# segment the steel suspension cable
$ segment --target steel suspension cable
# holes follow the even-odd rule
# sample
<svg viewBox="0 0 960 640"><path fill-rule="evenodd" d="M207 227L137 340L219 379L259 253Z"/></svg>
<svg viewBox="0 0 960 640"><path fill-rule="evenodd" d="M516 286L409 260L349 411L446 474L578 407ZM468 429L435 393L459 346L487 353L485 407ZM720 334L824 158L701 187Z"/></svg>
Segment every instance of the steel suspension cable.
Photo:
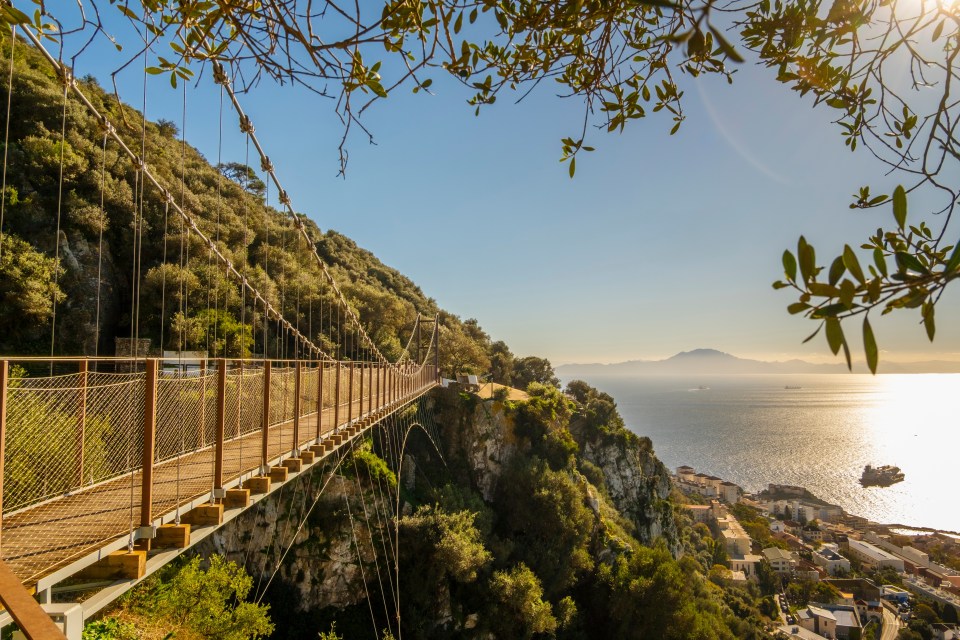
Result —
<svg viewBox="0 0 960 640"><path fill-rule="evenodd" d="M278 199L285 209L288 215L295 221L297 230L311 247L313 257L339 298L341 303L346 306L347 301L318 252L315 245L311 242L305 225L293 209L289 196L282 186L271 161L265 152L257 137L251 120L244 112L234 91L223 67L218 62L214 62L214 73L215 81L221 84L226 90L228 94L240 120L240 128L251 140L260 156L263 168L275 185L278 191ZM360 323L359 318L347 307L346 312L357 327L364 339L377 356L379 361L389 363L366 332Z"/></svg>
<svg viewBox="0 0 960 640"><path fill-rule="evenodd" d="M56 211L56 223L54 241L55 256L54 275L54 285L51 292L52 300L51 334L50 351L51 359L54 355L56 331L57 292L59 284L60 262L60 236L63 193L64 159L66 143L65 137L66 123L67 100L69 85L72 80L66 68L62 66L64 73L61 78L63 82L63 99L61 125L57 206ZM53 365L51 361L51 376L53 372Z"/></svg>
<svg viewBox="0 0 960 640"><path fill-rule="evenodd" d="M102 276L103 238L106 219L105 204L106 153L108 133L105 127L102 148L100 189L100 219L98 243L97 282L96 308L95 315L95 335L94 356L97 357L99 353Z"/></svg>
<svg viewBox="0 0 960 640"><path fill-rule="evenodd" d="M3 250L3 228L5 209L5 204L7 199L6 184L9 144L9 138L12 102L12 88L14 72L14 52L16 40L16 26L11 24L10 53L10 60L7 90L7 97L3 160L2 175L2 187L0 187L0 258L2 258Z"/></svg>

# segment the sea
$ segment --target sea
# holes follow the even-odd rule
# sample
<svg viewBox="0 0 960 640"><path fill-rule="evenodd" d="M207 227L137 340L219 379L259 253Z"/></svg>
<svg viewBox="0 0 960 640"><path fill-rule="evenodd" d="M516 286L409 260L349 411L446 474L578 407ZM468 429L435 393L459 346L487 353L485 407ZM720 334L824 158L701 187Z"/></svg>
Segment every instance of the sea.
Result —
<svg viewBox="0 0 960 640"><path fill-rule="evenodd" d="M652 439L657 456L672 470L684 464L734 482L753 493L772 483L802 485L821 498L875 522L960 532L960 374L859 375L855 374L734 375L607 377L585 377L588 383L612 395L629 430ZM899 466L905 474L905 481L889 487L861 487L859 479L865 464Z"/></svg>

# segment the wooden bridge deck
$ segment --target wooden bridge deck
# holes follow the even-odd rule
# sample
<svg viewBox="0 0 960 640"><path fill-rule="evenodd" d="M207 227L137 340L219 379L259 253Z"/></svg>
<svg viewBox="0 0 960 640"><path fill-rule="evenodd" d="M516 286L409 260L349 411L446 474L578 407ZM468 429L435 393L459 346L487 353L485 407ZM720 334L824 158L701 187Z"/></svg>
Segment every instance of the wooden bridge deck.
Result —
<svg viewBox="0 0 960 640"><path fill-rule="evenodd" d="M70 493L4 516L2 526L2 558L26 586L36 585L41 579L78 562L119 539L129 539L142 522L140 510L143 475L140 469L94 486ZM208 447L169 459L153 466L152 489L152 517L155 524L172 521L179 508L181 514L196 500L212 497L215 475L215 447ZM348 425L347 415L355 416L352 422L367 418L382 419L414 400L433 386L432 382L426 386L413 390L397 401L388 403L367 413L368 401L354 400L348 412L348 403L341 404L339 424L334 424L335 410L331 407L323 409L318 439L317 411L300 418L298 443L294 446L294 423L292 419L268 428L267 462L272 464ZM223 441L223 485L228 487L258 472L261 467L262 429Z"/></svg>

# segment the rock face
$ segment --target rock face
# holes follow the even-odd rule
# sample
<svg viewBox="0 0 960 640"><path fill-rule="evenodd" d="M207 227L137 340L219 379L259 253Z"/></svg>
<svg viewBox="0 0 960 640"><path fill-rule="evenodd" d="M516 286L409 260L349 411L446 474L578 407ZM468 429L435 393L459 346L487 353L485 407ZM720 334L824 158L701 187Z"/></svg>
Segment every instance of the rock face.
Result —
<svg viewBox="0 0 960 640"><path fill-rule="evenodd" d="M654 453L649 439L635 436L624 429L610 433L590 435L577 431L575 420L570 429L580 448L581 456L602 471L610 501L636 528L634 534L642 543L649 544L662 536L675 556L680 552L679 537L669 498L671 486L668 470ZM503 469L513 456L525 453L515 432L513 421L500 402L457 403L450 398L440 398L437 403L440 419L444 424L444 443L449 455L464 460L470 470L470 482L488 502L492 501Z"/></svg>
<svg viewBox="0 0 960 640"><path fill-rule="evenodd" d="M375 507L384 508L375 492L365 492L362 499L355 479L337 475L333 476L314 505L314 500L329 475L315 470L262 501L198 545L198 552L205 556L216 553L240 564L263 586L272 579L275 584L281 583L296 596L296 608L305 612L329 607L342 608L365 601L364 580L377 580L378 558L373 548L381 545L381 530L374 512ZM362 563L357 560L358 547Z"/></svg>
<svg viewBox="0 0 960 640"><path fill-rule="evenodd" d="M598 467L603 473L608 493L614 506L637 527L636 536L642 543L649 544L659 537L663 537L676 556L679 551L679 537L671 506L667 499L672 489L668 470L653 452L649 439L602 437L580 444L583 457Z"/></svg>

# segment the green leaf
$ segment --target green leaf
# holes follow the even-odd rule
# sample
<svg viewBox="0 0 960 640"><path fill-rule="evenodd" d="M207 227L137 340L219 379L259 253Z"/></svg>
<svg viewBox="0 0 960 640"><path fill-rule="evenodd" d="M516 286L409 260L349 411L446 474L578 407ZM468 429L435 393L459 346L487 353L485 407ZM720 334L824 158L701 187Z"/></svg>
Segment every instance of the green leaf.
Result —
<svg viewBox="0 0 960 640"><path fill-rule="evenodd" d="M861 284L865 284L865 278L857 257L853 250L849 245L845 245L843 256L843 263L850 272Z"/></svg>
<svg viewBox="0 0 960 640"><path fill-rule="evenodd" d="M796 281L797 262L794 256L789 250L785 250L782 257L782 261L786 277L791 281Z"/></svg>
<svg viewBox="0 0 960 640"><path fill-rule="evenodd" d="M871 373L876 374L878 362L878 348L872 328L866 316L863 323L863 337L866 360Z"/></svg>
<svg viewBox="0 0 960 640"><path fill-rule="evenodd" d="M26 14L12 6L2 7L3 17L3 21L9 24L29 24L31 21L30 17Z"/></svg>
<svg viewBox="0 0 960 640"><path fill-rule="evenodd" d="M829 347L834 355L838 354L841 347L844 343L844 337L840 322L836 317L829 317L825 319L826 337Z"/></svg>
<svg viewBox="0 0 960 640"><path fill-rule="evenodd" d="M842 304L848 309L852 309L854 305L853 300L856 292L856 288L852 281L848 279L844 279L840 287L840 295L839 297Z"/></svg>
<svg viewBox="0 0 960 640"><path fill-rule="evenodd" d="M570 161L568 172L570 178L573 178L575 173L576 167L576 158L572 157Z"/></svg>
<svg viewBox="0 0 960 640"><path fill-rule="evenodd" d="M840 295L840 291L834 286L825 283L817 282L810 282L808 285L808 289L813 295L821 297L830 298L838 297Z"/></svg>
<svg viewBox="0 0 960 640"><path fill-rule="evenodd" d="M837 256L831 265L829 272L829 285L835 285L840 280L846 269L843 258Z"/></svg>
<svg viewBox="0 0 960 640"><path fill-rule="evenodd" d="M711 25L710 30L720 49L727 58L736 63L743 63L744 59L726 39L719 30L712 26Z"/></svg>
<svg viewBox="0 0 960 640"><path fill-rule="evenodd" d="M937 26L932 34L931 41L936 41L940 36L943 30L946 21L942 20Z"/></svg>
<svg viewBox="0 0 960 640"><path fill-rule="evenodd" d="M882 276L886 277L888 273L885 258L883 252L880 248L876 248L873 252L873 256L875 264L879 272Z"/></svg>
<svg viewBox="0 0 960 640"><path fill-rule="evenodd" d="M951 256L945 266L945 270L948 274L956 270L960 267L960 241L956 246L955 246Z"/></svg>
<svg viewBox="0 0 960 640"><path fill-rule="evenodd" d="M933 342L935 337L936 329L934 316L935 314L935 305L931 303L926 303L923 310L923 323L929 340Z"/></svg>
<svg viewBox="0 0 960 640"><path fill-rule="evenodd" d="M814 277L816 269L815 264L815 249L808 243L802 235L798 242L798 259L801 275L805 283Z"/></svg>
<svg viewBox="0 0 960 640"><path fill-rule="evenodd" d="M899 228L903 229L906 223L907 207L906 193L902 186L897 185L893 195L893 211L896 222L897 221Z"/></svg>
<svg viewBox="0 0 960 640"><path fill-rule="evenodd" d="M802 302L797 302L790 304L787 308L789 314L795 315L805 310L810 308L809 304Z"/></svg>
<svg viewBox="0 0 960 640"><path fill-rule="evenodd" d="M923 274L928 274L929 270L922 264L916 256L899 250L895 255L896 260L900 268L905 271L908 270Z"/></svg>

